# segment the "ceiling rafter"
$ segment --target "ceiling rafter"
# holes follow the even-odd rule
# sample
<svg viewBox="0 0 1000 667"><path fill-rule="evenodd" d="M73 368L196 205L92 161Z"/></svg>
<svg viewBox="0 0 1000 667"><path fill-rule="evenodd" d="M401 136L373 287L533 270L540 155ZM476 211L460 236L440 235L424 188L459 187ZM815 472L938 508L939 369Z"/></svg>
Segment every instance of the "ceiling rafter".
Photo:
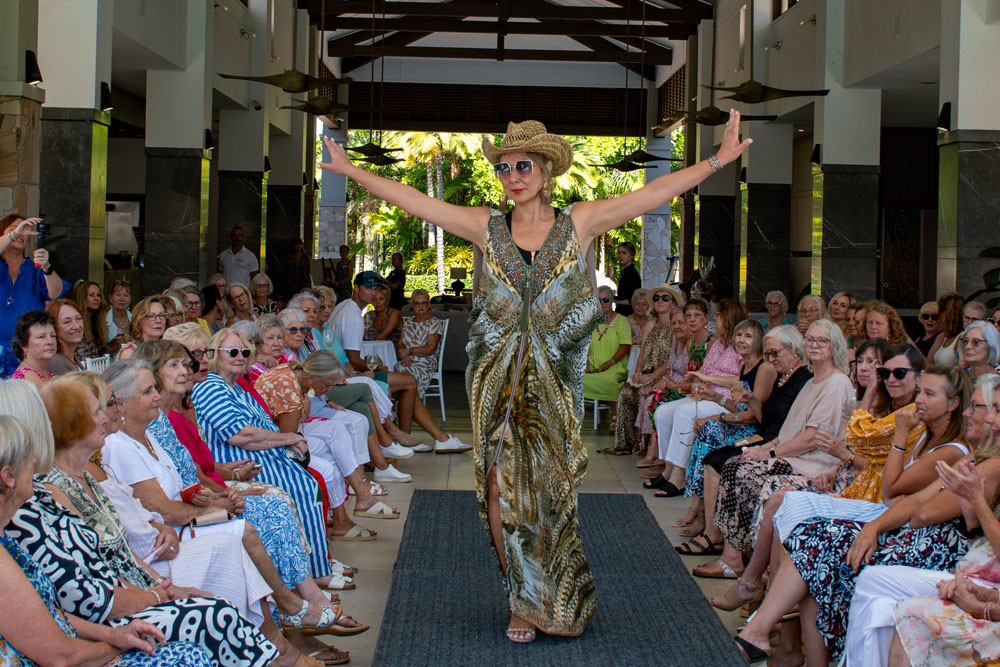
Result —
<svg viewBox="0 0 1000 667"><path fill-rule="evenodd" d="M504 34L586 36L618 37L636 33L634 27L619 23L607 23L595 21L569 21L547 20L543 22L509 21L504 24ZM425 17L403 16L379 22L379 33L386 32L424 32L496 34L500 22L486 20L436 19ZM349 18L331 15L327 20L327 31L346 30L366 31L370 37L371 18ZM658 24L646 26L646 35L650 38L685 39L691 32L691 27L675 24L663 26Z"/></svg>
<svg viewBox="0 0 1000 667"><path fill-rule="evenodd" d="M387 16L411 16L460 18L473 17L486 17L499 18L501 8L497 2L484 2L480 0L456 0L448 3L391 1L382 3L379 8L379 15L383 9ZM572 6L543 3L510 3L509 8L509 18L552 19L575 21L602 20L623 21L628 18L629 10L619 7ZM647 19L663 23L697 23L699 13L688 9L664 9L647 6ZM367 0L339 0L327 7L327 15L358 15L362 17L371 15L371 3ZM301 0L300 7L309 10L310 16L319 17L319 0Z"/></svg>
<svg viewBox="0 0 1000 667"><path fill-rule="evenodd" d="M418 33L398 33L377 42L373 47L365 46L345 45L328 49L328 56L352 59L353 54L365 52L376 57L479 59L496 60L497 52L495 48L439 47L394 46L389 42L401 34L409 38ZM643 55L638 51L626 51L607 41L600 38L574 38L580 40L594 40L594 46L587 46L595 50L578 51L533 49L504 49L503 54L506 59L518 60L574 62L608 62L624 64L639 64L643 59ZM666 56L654 57L647 53L644 61L650 65L669 65L672 54L666 50ZM362 62L344 70L350 71L366 63ZM364 60L368 60L370 56L365 56Z"/></svg>

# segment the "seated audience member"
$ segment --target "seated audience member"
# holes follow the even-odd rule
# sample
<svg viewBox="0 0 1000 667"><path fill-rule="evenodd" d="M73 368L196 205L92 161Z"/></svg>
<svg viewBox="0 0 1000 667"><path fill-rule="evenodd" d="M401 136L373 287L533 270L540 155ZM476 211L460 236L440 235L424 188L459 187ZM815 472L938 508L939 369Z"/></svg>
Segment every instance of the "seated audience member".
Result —
<svg viewBox="0 0 1000 667"><path fill-rule="evenodd" d="M74 615L66 615L59 606L56 589L39 563L21 549L18 542L0 534L0 577L7 600L17 600L17 613L5 613L0 620L0 663L14 665L57 664L114 664L128 667L153 664L184 664L196 667L210 667L209 656L197 645L184 642L165 643L163 633L154 625L138 620L114 627L94 624ZM32 435L15 417L4 415L0 417L0 478L5 483L0 491L0 525L6 526L32 493L31 476L34 470Z"/></svg>
<svg viewBox="0 0 1000 667"><path fill-rule="evenodd" d="M907 335L901 319L893 307L881 301L872 301L867 304L865 329L867 338L881 338L893 345L898 345L912 342Z"/></svg>
<svg viewBox="0 0 1000 667"><path fill-rule="evenodd" d="M236 384L236 380L243 375L252 352L250 344L236 333L224 328L214 336L206 353L210 352L208 378L194 387L192 397L199 425L204 427L207 443L215 459L223 463L243 460L252 457L261 465L260 480L281 487L293 497L310 546L310 568L313 577L322 578L330 574L324 515L314 477L300 464L309 450L305 437L295 433L282 433L268 414L249 394Z"/></svg>
<svg viewBox="0 0 1000 667"><path fill-rule="evenodd" d="M632 337L632 343L633 347L637 347L641 346L643 332L647 323L650 319L650 305L647 299L647 290L643 289L637 289L632 295L631 300L632 314L627 317L629 324Z"/></svg>
<svg viewBox="0 0 1000 667"><path fill-rule="evenodd" d="M979 524L986 536L974 543L956 567L956 579L938 586L926 578L927 570L909 567L877 565L865 568L859 575L848 618L849 622L845 642L845 655L850 665L887 665L910 665L911 661L900 655L887 658L902 647L893 637L894 623L899 634L908 638L906 653L911 655L913 664L948 666L993 663L1000 657L993 638L992 645L982 643L983 632L997 629L984 612L973 618L968 612L986 611L983 603L996 600L996 592L981 600L968 594L979 588L969 578L996 588L998 582L994 548L990 542L997 542L998 525L985 496L972 460L963 460L952 467L942 463L936 467L944 488L959 496L966 525L972 530ZM988 375L980 379L965 414L967 421L966 441L976 444L975 460L980 462L997 454L994 427L998 426L993 406L1000 380L1000 376ZM899 602L910 596L931 596L913 599L897 606ZM966 580L963 591L956 590L962 578ZM917 616L924 628L919 628L914 622ZM950 610L948 600L955 603Z"/></svg>
<svg viewBox="0 0 1000 667"><path fill-rule="evenodd" d="M647 459L648 442L654 435L654 426L651 418L654 411L653 405L663 400L671 400L667 397L681 397L681 390L690 390L690 383L685 379L690 365L688 355L693 334L687 323L683 306L676 306L670 310L670 330L673 341L670 345L668 364L669 370L650 386L640 390L640 403L635 424L641 435L642 440L638 445L638 449L635 453ZM652 479L658 476L665 464L661 458L652 464L645 464L642 460L635 465L639 467L650 466L640 473L641 477Z"/></svg>
<svg viewBox="0 0 1000 667"><path fill-rule="evenodd" d="M964 328L962 313L964 308L964 300L957 294L950 292L939 297L937 301L938 309L938 325L940 330L928 355L928 361L933 364L958 365L959 361L959 343L958 339Z"/></svg>
<svg viewBox="0 0 1000 667"><path fill-rule="evenodd" d="M109 309L106 316L106 321L108 341L107 351L114 355L128 339L132 315L129 309L131 302L131 294L129 282L121 279L113 281L109 296Z"/></svg>
<svg viewBox="0 0 1000 667"><path fill-rule="evenodd" d="M691 391L692 383L687 374L700 369L707 353L708 347L715 338L708 328L709 303L697 297L684 304L683 315L688 333L688 339L683 350L679 348L675 350L679 338L677 330L673 329L675 342L671 349L671 368L679 367L674 364L686 358L685 376L679 381L660 379L665 386L653 392L646 411L650 418L650 431L656 436L655 426L651 418L662 405L682 399ZM657 437L652 437L644 457L636 464L638 468L654 467L665 463L659 456L664 452L660 452ZM645 488L660 488L652 485L653 480L643 484Z"/></svg>
<svg viewBox="0 0 1000 667"><path fill-rule="evenodd" d="M38 248L30 258L24 256L29 236L36 236L35 226L41 222L40 218L25 218L15 213L0 218L0 301L5 306L0 311L0 377L6 377L17 367L18 362L8 348L17 319L24 312L31 310L44 310L47 302L62 297L70 291L70 285L56 274L50 265L48 249Z"/></svg>
<svg viewBox="0 0 1000 667"><path fill-rule="evenodd" d="M631 344L631 331L627 318L613 310L614 292L610 287L602 286L597 288L597 296L604 319L598 323L592 333L583 380L584 398L608 401L615 401L619 391L628 374L627 365Z"/></svg>
<svg viewBox="0 0 1000 667"><path fill-rule="evenodd" d="M288 303L285 310L293 310L302 313L305 327L304 334L304 341L299 353L301 361L311 352L324 347L322 325L318 318L323 308L323 298L310 290L305 290L295 295Z"/></svg>
<svg viewBox="0 0 1000 667"><path fill-rule="evenodd" d="M41 311L25 311L18 320L11 343L12 352L20 362L10 379L22 379L36 385L55 376L47 368L57 352L57 342L54 319L48 313Z"/></svg>
<svg viewBox="0 0 1000 667"><path fill-rule="evenodd" d="M757 511L761 489L773 476L786 476L789 482L799 478L815 477L838 463L838 459L821 446L817 433L821 427L839 440L843 440L846 420L844 413L848 399L853 400L853 387L846 374L848 370L846 342L838 327L828 320L820 319L811 324L805 337L805 351L813 377L801 390L793 403L776 439L745 449L740 457L729 460L722 468L716 501L715 526L722 532L726 545L738 552L751 552L753 519ZM736 578L740 572L722 559L695 570L697 576Z"/></svg>
<svg viewBox="0 0 1000 667"><path fill-rule="evenodd" d="M998 372L998 363L1000 363L1000 333L994 327L984 320L973 320L966 328L959 338L959 350L962 361L962 367L972 382L986 374L994 374Z"/></svg>
<svg viewBox="0 0 1000 667"><path fill-rule="evenodd" d="M805 362L806 357L802 337L793 325L781 325L767 332L764 337L764 357L774 368L777 375L766 401L762 403L754 398L757 389L764 386L755 381L754 393L745 397L749 407L758 421L756 436L760 437L759 442L772 442L777 438L791 407L802 389L813 377ZM724 539L715 522L720 475L727 462L740 456L743 450L735 445L736 440L723 424L718 435L727 438L727 442L718 447L711 443L711 451L702 458L703 481L692 477L691 488L696 496L699 480L702 486L705 532L698 535L694 525L684 532L689 535L695 535L694 539L677 547L678 552L685 555L719 555L723 552ZM685 519L697 524L697 519L690 514ZM706 441L711 434L711 430L706 436Z"/></svg>
<svg viewBox="0 0 1000 667"><path fill-rule="evenodd" d="M702 501L703 483L703 458L714 450L729 445L737 439L754 436L759 419L761 406L770 398L777 376L775 367L763 359L765 334L759 322L747 319L736 325L733 337L733 349L740 358L737 381L733 383L732 395L730 399L733 410L716 416L698 417L692 424L694 440L684 477L684 495L693 498L687 514L680 524L688 527L680 536L698 536L704 531L704 509Z"/></svg>
<svg viewBox="0 0 1000 667"><path fill-rule="evenodd" d="M827 308L827 318L837 324L845 338L849 335L848 324L848 311L854 300L853 295L847 292L839 292L830 299Z"/></svg>
<svg viewBox="0 0 1000 667"><path fill-rule="evenodd" d="M127 359L133 354L139 343L162 339L166 330L167 314L160 296L151 296L141 300L134 306L130 334L130 342L125 345L118 354L118 359Z"/></svg>
<svg viewBox="0 0 1000 667"><path fill-rule="evenodd" d="M822 318L826 318L826 304L819 296L810 294L803 297L800 301L798 307L798 318L795 325L804 337L810 325L814 322Z"/></svg>
<svg viewBox="0 0 1000 667"><path fill-rule="evenodd" d="M647 321L640 335L642 342L635 372L623 385L616 402L615 437L614 447L601 451L618 455L637 453L642 447L642 437L637 424L641 400L663 378L667 377L671 369L669 362L673 338L670 321L672 311L684 300L679 292L665 284L642 294L643 300L652 302L652 315ZM634 307L634 316L642 309ZM639 301L635 306L642 306Z"/></svg>
<svg viewBox="0 0 1000 667"><path fill-rule="evenodd" d="M284 349L284 327L278 316L272 314L258 315L258 319L254 323L258 334L253 341L256 348L255 360L246 373L252 383L266 370L286 361Z"/></svg>
<svg viewBox="0 0 1000 667"><path fill-rule="evenodd" d="M213 334L225 326L228 317L227 313L226 300L224 296L225 292L220 292L217 286L211 284L201 289L201 298L202 302L201 311L201 317L207 324L209 329Z"/></svg>
<svg viewBox="0 0 1000 667"><path fill-rule="evenodd" d="M857 349L857 347L867 339L866 326L867 302L856 304L853 320L854 324L853 331L855 332L851 342L852 349Z"/></svg>
<svg viewBox="0 0 1000 667"><path fill-rule="evenodd" d="M330 316L337 302L336 292L330 286L320 284L310 288L312 292L322 299L316 322L318 328L325 328ZM317 337L322 343L322 329Z"/></svg>
<svg viewBox="0 0 1000 667"><path fill-rule="evenodd" d="M193 287L197 288L197 283L193 280L189 278L181 276L176 276L170 280L168 287L170 289L179 289L183 290L189 287Z"/></svg>
<svg viewBox="0 0 1000 667"><path fill-rule="evenodd" d="M183 302L185 317L185 322L198 324L207 337L211 337L212 331L206 321L201 318L201 312L203 300L201 291L194 284L181 288L185 294L185 299Z"/></svg>
<svg viewBox="0 0 1000 667"><path fill-rule="evenodd" d="M182 290L167 290L161 295L162 303L167 314L166 329L180 324L185 321L185 314L183 308L183 304L186 296Z"/></svg>
<svg viewBox="0 0 1000 667"><path fill-rule="evenodd" d="M836 441L826 433L817 433L818 441L844 462L803 484L786 486L780 478L766 484L760 495L761 519L757 527L753 554L738 582L720 599L710 601L719 608L734 609L749 598L762 598L761 578L774 552L773 538L777 534L778 544L799 521L815 516L875 516L886 508L884 504L921 489L935 477L935 463L939 460L955 461L967 452L964 445L938 442L957 415L948 411L948 401L929 402L925 396L940 393L947 379L928 374L922 381L922 393L918 378L924 367L923 356L912 345L892 346L885 354L885 363L869 384L862 404L851 416L847 426L845 442ZM724 552L722 559L732 561L738 554ZM909 457L895 456L908 449Z"/></svg>
<svg viewBox="0 0 1000 667"><path fill-rule="evenodd" d="M109 562L99 548L101 537L78 516L55 502L50 491L36 483L29 497L25 499L5 528L5 545L16 545L16 549L42 567L56 592L56 602L66 614L103 626L105 630L140 620L155 626L167 641L193 641L212 658L212 664L238 666L247 665L268 666L278 655L278 649L228 602L201 595L199 591L179 587L141 568L128 570L129 578L123 577L124 563ZM0 412L16 412L30 434L35 473L45 475L51 469L54 456L54 438L46 409L35 387L20 381L0 382ZM94 405L91 418L101 430L108 418ZM29 475L26 485L32 487Z"/></svg>
<svg viewBox="0 0 1000 667"><path fill-rule="evenodd" d="M868 388L878 381L877 371L886 359L885 355L891 346L886 340L880 338L864 340L856 349L856 358L853 366L854 370L851 378L856 386L856 396L859 403L865 398Z"/></svg>
<svg viewBox="0 0 1000 667"><path fill-rule="evenodd" d="M342 419L310 418L311 404L308 394L310 390L320 396L343 379L343 368L330 351L321 350L311 354L305 361L279 365L263 374L255 383L255 387L267 404L268 410L283 432L299 432L307 438L313 463L318 458L335 464L357 496L354 515L383 519L399 518L399 512L372 497L370 485L364 478L363 466L370 460L366 435L367 423L359 414L340 410ZM331 491L331 504L335 506L332 529L334 538L358 539L354 536L375 535L372 531L356 526L347 516L342 487L335 498Z"/></svg>
<svg viewBox="0 0 1000 667"><path fill-rule="evenodd" d="M284 342L283 355L279 359L281 363L290 360L303 361L311 352L308 342L311 337L311 329L308 324L306 314L297 308L289 307L279 312L278 317L284 326L283 335Z"/></svg>
<svg viewBox="0 0 1000 667"><path fill-rule="evenodd" d="M441 352L440 345L444 328L444 321L432 316L429 311L429 295L426 290L418 289L411 294L410 304L414 315L403 318L402 329L396 345L399 361L395 370L411 374L416 378L418 394L422 401L433 374L437 372Z"/></svg>
<svg viewBox="0 0 1000 667"><path fill-rule="evenodd" d="M384 278L391 292L389 306L396 309L400 309L406 304L405 291L405 287L407 274L404 265L403 255L399 252L394 252L391 258L392 271Z"/></svg>
<svg viewBox="0 0 1000 667"><path fill-rule="evenodd" d="M986 305L981 302L975 301L970 301L965 304L962 314L963 326L966 329L971 323L976 321L985 320L988 312Z"/></svg>
<svg viewBox="0 0 1000 667"><path fill-rule="evenodd" d="M108 342L107 315L110 309L102 293L101 287L95 282L87 281L80 284L75 291L73 299L84 317L84 333L79 353L81 357L86 358L100 356L104 354Z"/></svg>
<svg viewBox="0 0 1000 667"><path fill-rule="evenodd" d="M1000 333L1000 307L993 309L991 315L985 320L995 327Z"/></svg>
<svg viewBox="0 0 1000 667"><path fill-rule="evenodd" d="M724 298L719 304L715 323L718 336L709 345L706 355L699 371L691 371L686 378L693 384L691 396L659 406L654 414L659 451L667 465L661 476L645 487L660 489L659 497L672 497L682 494L684 486L684 477L695 436L695 421L702 418L735 411L736 406L731 397L733 382L738 377L742 357L734 350L733 342L736 326L747 318L747 309L741 302Z"/></svg>
<svg viewBox="0 0 1000 667"><path fill-rule="evenodd" d="M940 330L939 324L938 305L936 301L926 302L921 308L919 315L921 325L925 333L917 339L914 343L921 352L926 358L930 358L930 351Z"/></svg>
<svg viewBox="0 0 1000 667"><path fill-rule="evenodd" d="M213 273L208 279L203 287L215 286L221 296L228 293L228 288L229 282L227 277L222 273Z"/></svg>
<svg viewBox="0 0 1000 667"><path fill-rule="evenodd" d="M390 290L387 285L377 285L375 289L375 294L372 309L364 315L365 327L364 340L397 340L402 323L402 317L400 311L389 306Z"/></svg>
<svg viewBox="0 0 1000 667"><path fill-rule="evenodd" d="M368 369L361 353L364 329L364 324L361 306L368 306L374 298L375 286L384 283L380 275L371 271L364 271L355 276L355 287L351 297L337 304L330 319L329 327L334 339L342 345L349 364L356 373L365 373ZM375 378L388 382L390 392L398 399L399 430L408 433L413 419L435 440L434 449L436 453L456 453L468 451L472 448L455 437L449 435L439 428L422 402L418 400L416 378L408 373L390 372L384 367L375 370ZM394 432L393 437L400 441Z"/></svg>
<svg viewBox="0 0 1000 667"><path fill-rule="evenodd" d="M974 534L966 524L958 497L935 480L924 489L900 500L872 520L816 517L799 523L784 540L777 573L771 583L772 594L766 596L756 615L739 635L737 642L752 660L766 650L770 629L795 603L800 605L809 661L821 664L832 657L839 660L844 650L849 610L859 572L868 565L907 565L941 571L952 570L967 551ZM984 481L986 496L993 498L1000 482L1000 466L994 458L977 465ZM960 410L969 392L968 381L958 369L950 369L949 378L962 387L956 396L947 395L946 401ZM964 437L964 419L957 418L959 439Z"/></svg>
<svg viewBox="0 0 1000 667"><path fill-rule="evenodd" d="M795 321L794 317L787 313L788 305L788 299L784 293L776 290L767 293L765 300L765 304L768 315L763 322L765 331L784 325L794 325Z"/></svg>
<svg viewBox="0 0 1000 667"><path fill-rule="evenodd" d="M68 299L57 299L49 302L44 310L54 319L57 342L57 353L49 364L49 371L56 375L60 375L82 369L82 358L79 353L84 334L84 318L82 312L74 302Z"/></svg>
<svg viewBox="0 0 1000 667"><path fill-rule="evenodd" d="M226 324L230 326L237 321L252 321L256 319L256 315L253 310L251 295L249 288L241 283L236 282L229 284L228 291L228 300L229 306L233 314L231 318Z"/></svg>
<svg viewBox="0 0 1000 667"><path fill-rule="evenodd" d="M856 350L863 337L858 335L858 329L856 316L857 312L861 305L856 302L852 302L848 309L845 323L847 328L847 342L850 349Z"/></svg>
<svg viewBox="0 0 1000 667"><path fill-rule="evenodd" d="M252 277L249 286L252 296L252 306L254 314L258 316L266 314L275 314L278 309L278 304L269 297L274 291L273 283L266 273L259 273Z"/></svg>

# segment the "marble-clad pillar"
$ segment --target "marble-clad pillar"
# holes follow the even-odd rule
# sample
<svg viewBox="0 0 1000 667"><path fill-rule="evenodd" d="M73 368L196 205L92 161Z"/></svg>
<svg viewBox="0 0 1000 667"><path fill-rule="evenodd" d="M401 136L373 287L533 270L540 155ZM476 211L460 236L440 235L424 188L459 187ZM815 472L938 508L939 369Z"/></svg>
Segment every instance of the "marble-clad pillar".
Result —
<svg viewBox="0 0 1000 667"><path fill-rule="evenodd" d="M671 263L671 243L672 225L670 201L663 206L645 214L642 220L642 232L640 253L641 281L642 286L648 289L669 282ZM662 157L670 157L673 147L673 142L670 136L658 137L651 133L647 136L645 149L652 154ZM650 162L645 171L645 183L671 172L671 162L667 161ZM655 105L658 99L655 87L650 84L647 105L654 105L647 108L648 117L653 118L658 111Z"/></svg>
<svg viewBox="0 0 1000 667"><path fill-rule="evenodd" d="M267 220L267 242L268 254L267 271L279 293L285 293L286 282L285 275L288 257L296 240L303 240L303 210L305 198L304 186L280 185L269 184L268 191ZM311 246L307 245L305 251L309 254Z"/></svg>
<svg viewBox="0 0 1000 667"><path fill-rule="evenodd" d="M985 247L1000 245L1000 141L1000 130L958 130L941 134L938 139L939 155L939 190L937 252L937 294L953 291L965 296L984 286L982 277L985 272L998 266L997 259L980 259L976 256Z"/></svg>
<svg viewBox="0 0 1000 667"><path fill-rule="evenodd" d="M166 288L173 277L180 276L193 280L200 285L204 280L204 269L207 265L207 233L209 218L209 175L211 152L200 149L146 147L145 217L143 289L144 294L153 294Z"/></svg>
<svg viewBox="0 0 1000 667"><path fill-rule="evenodd" d="M230 236L232 228L239 226L243 228L245 239L244 244L263 264L266 259L266 248L264 242L266 238L266 217L268 206L268 175L261 171L220 170L218 176L219 202L217 240L217 250L219 254L231 246Z"/></svg>
<svg viewBox="0 0 1000 667"><path fill-rule="evenodd" d="M749 183L741 185L740 204L738 271L739 299L744 301L752 313L765 311L765 297L769 291L778 289L788 295L790 283L790 246L789 233L791 213L791 184Z"/></svg>
<svg viewBox="0 0 1000 667"><path fill-rule="evenodd" d="M828 299L838 292L848 291L861 301L874 299L878 272L877 244L879 192L879 165L844 165L824 164L813 168L812 270L811 292Z"/></svg>
<svg viewBox="0 0 1000 667"><path fill-rule="evenodd" d="M695 218L695 247L697 255L697 265L703 273L703 278L713 283L718 298L733 298L735 291L735 274L737 255L735 251L735 236L737 227L735 213L736 197L728 195L708 194L700 193L694 196ZM714 259L714 267L709 275L704 275L704 267L709 258ZM688 276L681 275L681 282L687 281Z"/></svg>
<svg viewBox="0 0 1000 667"><path fill-rule="evenodd" d="M40 210L52 226L52 236L60 239L48 245L58 272L72 282L75 278L85 278L103 285L106 224L107 158L110 115L99 110L82 108L56 108L45 106L42 111L41 196Z"/></svg>

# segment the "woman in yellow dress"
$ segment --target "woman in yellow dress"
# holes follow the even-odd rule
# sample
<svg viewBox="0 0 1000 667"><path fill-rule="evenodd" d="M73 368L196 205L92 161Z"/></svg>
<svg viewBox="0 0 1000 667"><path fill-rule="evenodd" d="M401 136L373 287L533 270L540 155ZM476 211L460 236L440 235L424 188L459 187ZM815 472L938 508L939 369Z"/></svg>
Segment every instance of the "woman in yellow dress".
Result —
<svg viewBox="0 0 1000 667"><path fill-rule="evenodd" d="M471 410L479 512L496 551L512 614L506 635L512 642L531 642L538 631L565 636L581 635L597 607L593 578L583 552L578 527L576 488L582 481L587 459L580 435L583 412L583 377L591 331L601 316L585 254L596 237L670 201L739 157L752 140L739 141L739 112L732 111L719 153L691 167L655 179L640 189L610 200L586 201L563 208L551 207L552 179L566 172L572 164L572 147L537 121L512 122L500 147L485 139L482 147L514 208L506 213L484 207L462 207L437 200L409 186L377 176L352 164L343 147L324 138L329 160L321 168L350 177L375 196L474 244L483 251L483 269L470 319L466 381Z"/></svg>
<svg viewBox="0 0 1000 667"><path fill-rule="evenodd" d="M616 401L619 392L628 375L628 359L632 341L631 329L628 319L612 309L614 294L610 287L602 286L597 289L601 315L590 336L590 344L585 372L583 379L585 398L607 401Z"/></svg>

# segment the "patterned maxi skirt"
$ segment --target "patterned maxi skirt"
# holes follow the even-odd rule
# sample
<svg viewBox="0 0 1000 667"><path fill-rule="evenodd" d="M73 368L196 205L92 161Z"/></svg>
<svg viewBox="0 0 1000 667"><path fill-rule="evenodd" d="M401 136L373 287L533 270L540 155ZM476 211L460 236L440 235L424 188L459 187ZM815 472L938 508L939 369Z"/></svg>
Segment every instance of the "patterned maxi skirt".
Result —
<svg viewBox="0 0 1000 667"><path fill-rule="evenodd" d="M756 425L737 425L727 424L719 420L711 420L703 426L693 446L688 465L686 476L684 495L688 497L694 496L703 497L704 491L704 472L703 461L706 455L720 448L731 445L736 441L753 435L756 431ZM744 404L739 404L736 411L745 410Z"/></svg>
<svg viewBox="0 0 1000 667"><path fill-rule="evenodd" d="M752 548L752 525L759 503L761 490L766 482L774 476L789 476L793 474L793 469L787 461L779 458L772 461L758 461L738 457L730 459L724 466L721 473L716 504L715 526L723 535L727 544L742 552L749 552Z"/></svg>
<svg viewBox="0 0 1000 667"><path fill-rule="evenodd" d="M864 524L850 520L817 518L799 524L789 535L783 544L817 604L817 625L833 658L838 659L843 651L848 623L848 614L855 589L857 576L847 561L848 551ZM880 534L869 563L861 565L901 565L936 570L952 570L969 548L968 538L960 529L960 520L955 520L914 529L905 527L893 532Z"/></svg>

